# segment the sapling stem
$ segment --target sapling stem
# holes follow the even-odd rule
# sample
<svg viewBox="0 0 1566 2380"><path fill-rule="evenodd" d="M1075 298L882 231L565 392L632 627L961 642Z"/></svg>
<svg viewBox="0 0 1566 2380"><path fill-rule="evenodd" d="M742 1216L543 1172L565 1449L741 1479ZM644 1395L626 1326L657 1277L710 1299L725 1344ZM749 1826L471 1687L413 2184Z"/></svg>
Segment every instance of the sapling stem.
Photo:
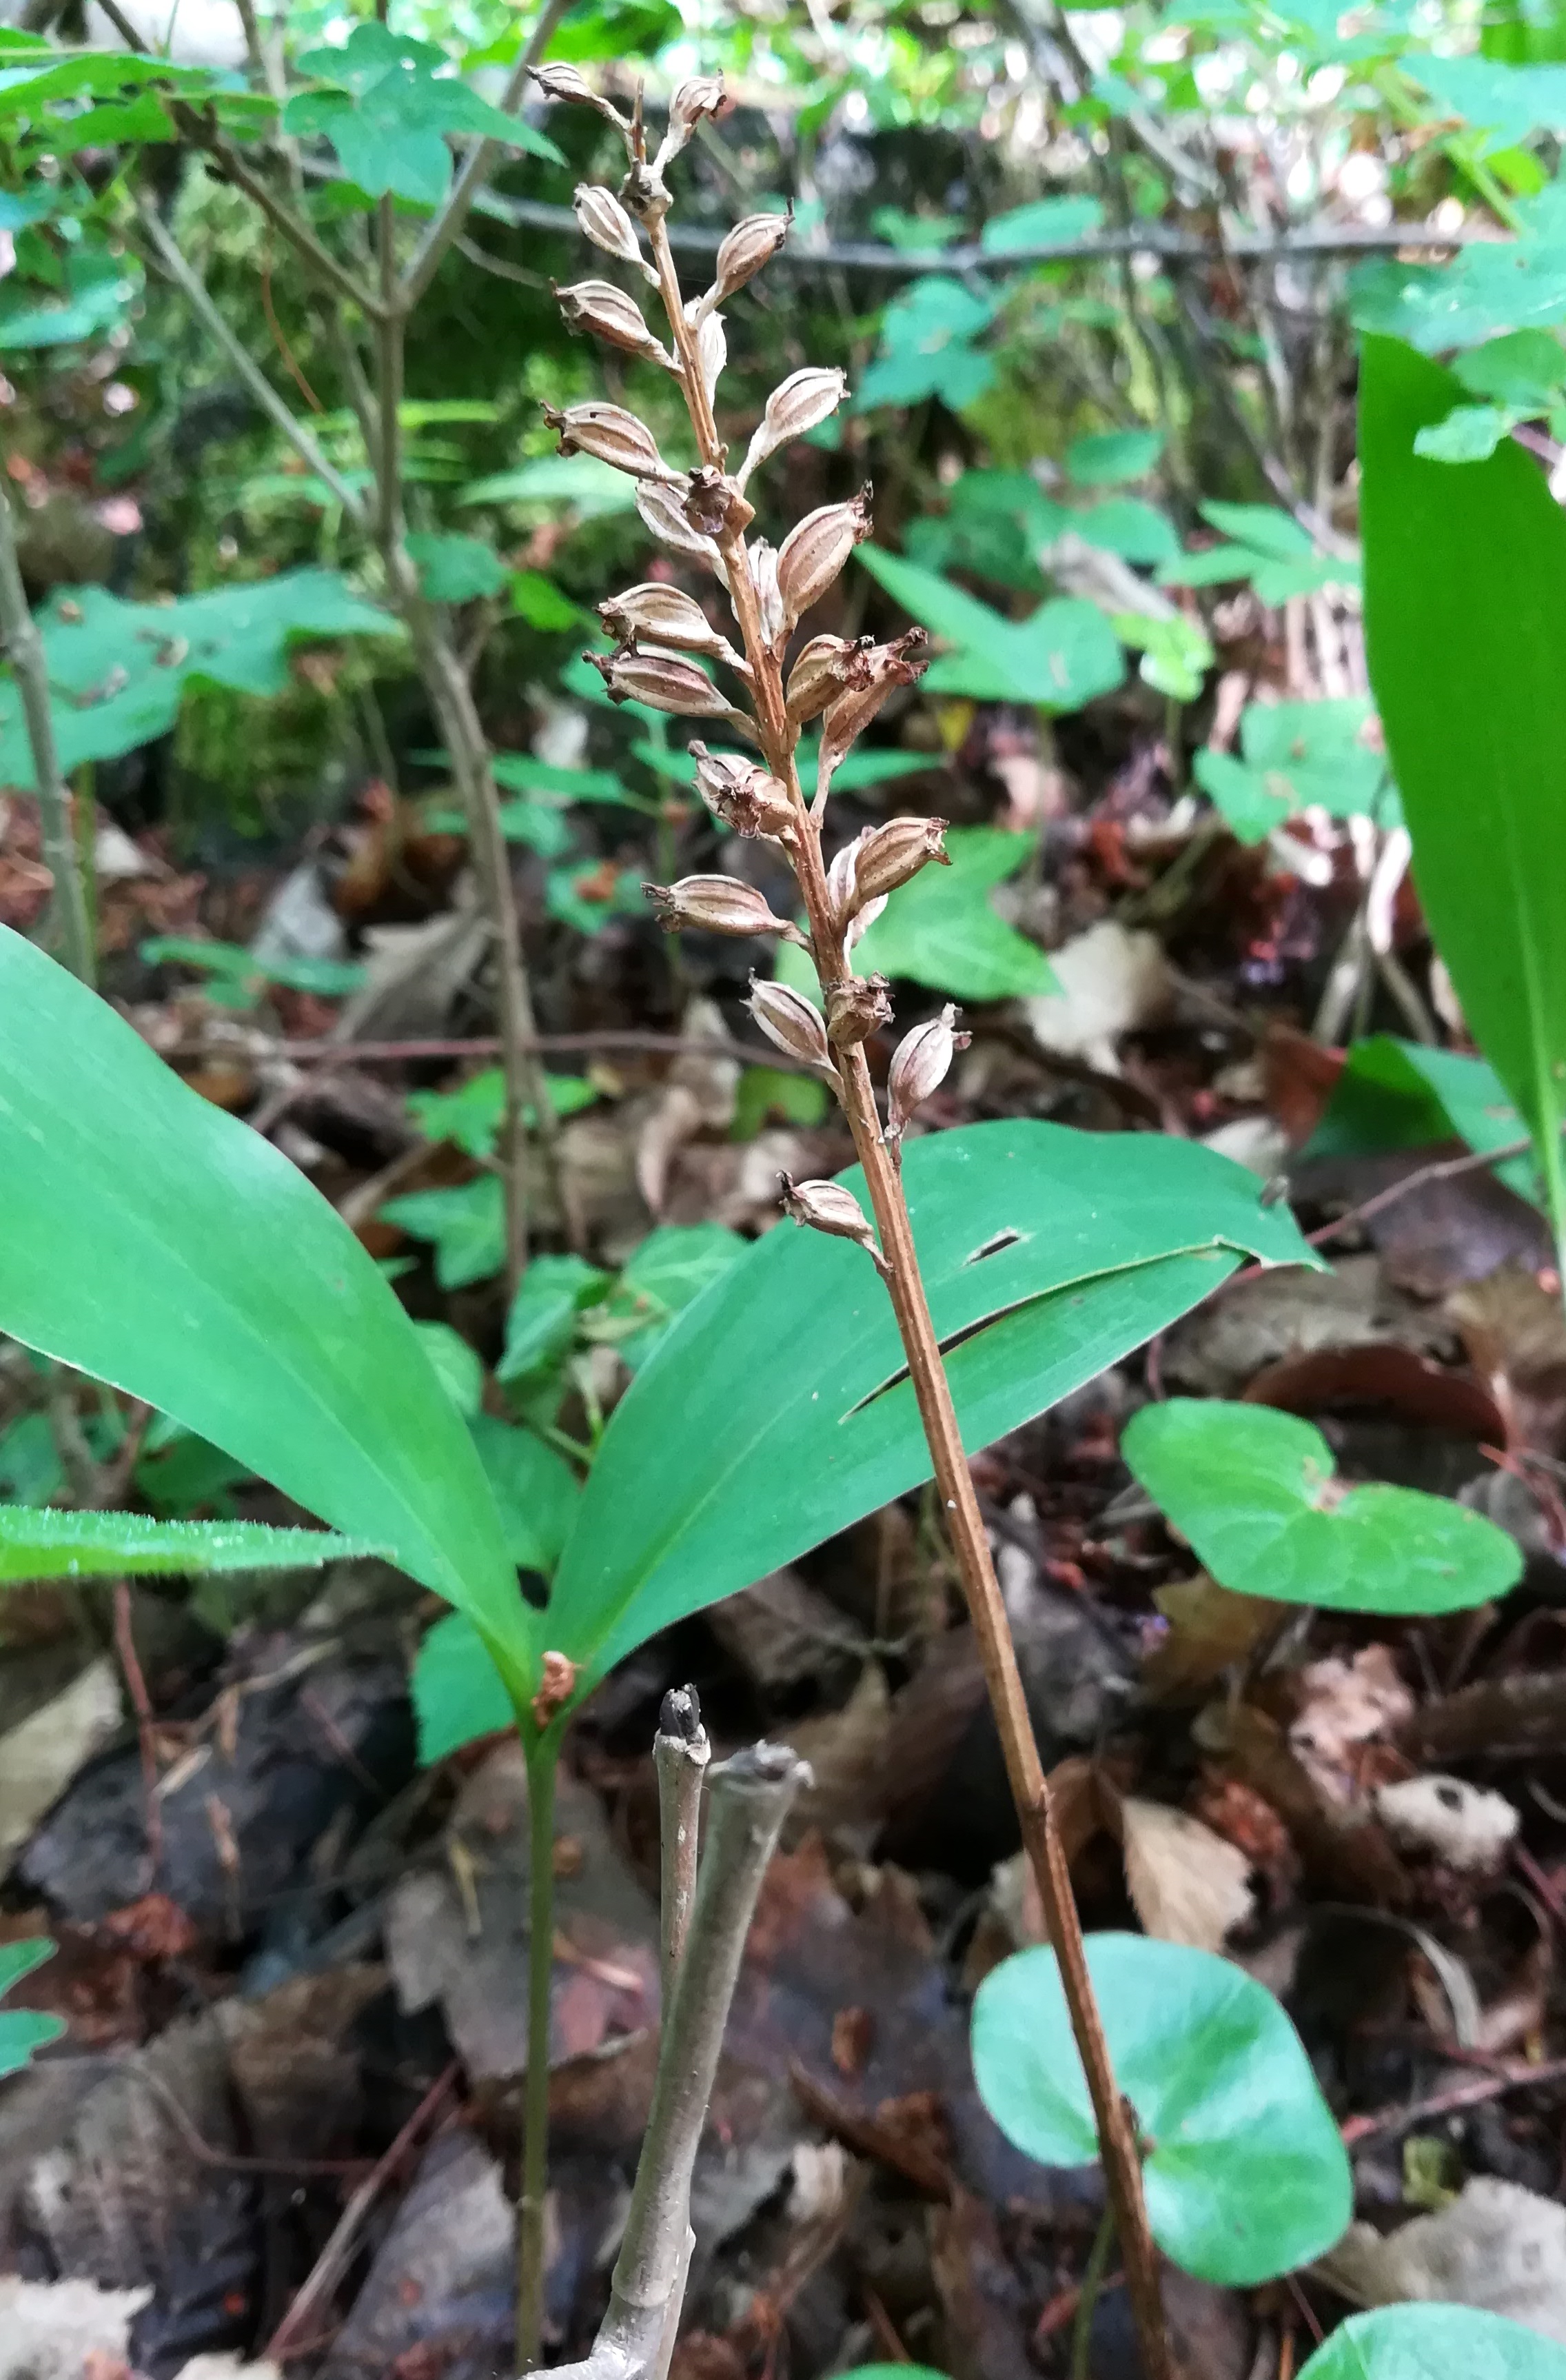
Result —
<svg viewBox="0 0 1566 2380"><path fill-rule="evenodd" d="M665 2019L672 2006L679 1970L684 1957L698 1878L700 1803L710 1751L695 1687L686 1686L664 1694L654 1754L660 1797L661 1872L661 1999Z"/></svg>
<svg viewBox="0 0 1566 2380"><path fill-rule="evenodd" d="M517 2216L516 2363L519 2374L536 2370L541 2362L546 2264L546 2212L554 1913L554 1808L561 1731L557 1724L540 1734L529 1732L529 1720L522 1721L528 1771L529 1839L528 2009L528 2058L524 2095L521 2178Z"/></svg>
<svg viewBox="0 0 1566 2380"><path fill-rule="evenodd" d="M665 165L725 103L721 80L697 77L674 91L662 147L649 160L639 102L626 119L572 67L536 71L550 94L592 107L619 129L630 167L616 197L604 188L577 190L577 217L587 237L655 284L664 309L672 353L653 334L636 302L614 284L590 279L560 293L567 319L625 351L660 362L677 378L701 459L695 472L676 472L663 460L647 426L619 407L588 404L553 416L564 450L594 453L637 478L642 518L665 545L705 563L724 584L744 651L736 653L695 604L646 583L602 609L622 642L602 668L612 698L641 699L675 715L721 720L759 748L761 762L695 744L698 791L725 827L771 841L789 860L800 888L825 1016L783 985L757 986L751 1011L771 1039L812 1062L836 1093L854 1137L875 1226L840 1183L784 1184L786 1208L798 1222L858 1243L887 1281L977 1641L1026 1850L1036 1876L1089 2091L1147 2380L1172 2380L1134 2119L1118 2088L1090 1979L1081 1926L988 1542L921 1276L900 1172L901 1134L951 1062L953 1011L905 1038L892 1062L884 1132L863 1044L892 1014L885 981L852 974L854 943L886 894L943 852L941 820L899 820L868 832L826 865L820 826L833 771L887 698L919 674L918 631L891 645L814 637L785 663L795 625L830 588L869 526L867 496L810 514L777 550L745 537L755 513L745 490L753 465L826 419L843 396L842 375L806 368L774 389L739 475L731 475L712 399L725 359L719 307L770 261L788 228L782 216L750 216L723 238L712 287L687 307L670 247ZM722 877L695 877L655 892L666 922L740 934L792 932L747 886ZM800 729L816 716L823 723L818 788L807 803L796 773ZM739 680L741 707L729 703L686 655L710 653Z"/></svg>
<svg viewBox="0 0 1566 2380"><path fill-rule="evenodd" d="M1114 2223L1111 2209L1106 2205L1096 2231L1082 2280L1072 2338L1070 2380L1090 2380L1091 2340L1094 2318L1114 2239Z"/></svg>
<svg viewBox="0 0 1566 2380"><path fill-rule="evenodd" d="M27 600L16 545L14 518L8 496L0 490L0 631L20 697L39 801L42 858L54 879L51 917L65 963L84 981L91 985L95 977L94 952L81 863L73 834L69 792L60 768L50 701L47 665L42 639Z"/></svg>

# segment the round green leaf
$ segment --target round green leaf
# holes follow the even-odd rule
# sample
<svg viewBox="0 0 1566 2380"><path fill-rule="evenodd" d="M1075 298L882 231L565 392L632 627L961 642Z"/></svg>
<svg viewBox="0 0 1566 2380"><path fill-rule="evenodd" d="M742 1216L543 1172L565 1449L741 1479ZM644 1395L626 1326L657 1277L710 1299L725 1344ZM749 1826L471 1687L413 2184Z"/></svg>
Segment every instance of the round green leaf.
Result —
<svg viewBox="0 0 1566 2380"><path fill-rule="evenodd" d="M1508 1592L1522 1573L1522 1555L1513 1538L1487 1520L1450 1500L1378 1483L1346 1489L1335 1479L1332 1454L1319 1430L1299 1417L1256 1404L1176 1399L1142 1409L1124 1431L1121 1451L1132 1471L1217 1581L1232 1591L1330 1609L1399 1615L1437 1614L1470 1608Z"/></svg>
<svg viewBox="0 0 1566 2380"><path fill-rule="evenodd" d="M1123 1933L1089 1937L1086 1955L1115 2070L1146 2140L1145 2185L1152 2234L1168 2257L1196 2277L1222 2287L1249 2287L1320 2255L1340 2237L1352 2213L1352 2174L1341 2140L1294 2029L1276 1998L1230 1961L1188 1947ZM972 2053L979 2097L1013 2143L1041 2162L1072 2167L1096 2158L1099 2141L1053 1951L1034 1948L1008 1959L980 1985L972 2018Z"/></svg>
<svg viewBox="0 0 1566 2380"><path fill-rule="evenodd" d="M1566 2380L1566 2351L1535 2332L1495 2314L1455 2304L1420 2302L1383 2307L1354 2317L1342 2325L1311 2358L1300 2374L1300 2380Z"/></svg>

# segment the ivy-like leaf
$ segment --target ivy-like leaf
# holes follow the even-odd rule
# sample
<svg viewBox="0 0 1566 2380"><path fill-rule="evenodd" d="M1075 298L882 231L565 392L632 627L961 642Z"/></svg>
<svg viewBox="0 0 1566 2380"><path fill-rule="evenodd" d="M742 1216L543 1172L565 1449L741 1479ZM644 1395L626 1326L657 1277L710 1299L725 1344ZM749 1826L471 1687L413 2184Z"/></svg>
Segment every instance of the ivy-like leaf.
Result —
<svg viewBox="0 0 1566 2380"><path fill-rule="evenodd" d="M335 151L345 177L371 198L392 194L430 208L440 204L451 184L452 160L445 136L466 134L494 140L561 164L565 162L552 141L520 117L507 115L447 72L444 53L430 44L392 33L383 23L358 23L343 48L317 48L300 57L299 71L316 78L323 87L291 97L284 112L285 129L297 136L325 138Z"/></svg>

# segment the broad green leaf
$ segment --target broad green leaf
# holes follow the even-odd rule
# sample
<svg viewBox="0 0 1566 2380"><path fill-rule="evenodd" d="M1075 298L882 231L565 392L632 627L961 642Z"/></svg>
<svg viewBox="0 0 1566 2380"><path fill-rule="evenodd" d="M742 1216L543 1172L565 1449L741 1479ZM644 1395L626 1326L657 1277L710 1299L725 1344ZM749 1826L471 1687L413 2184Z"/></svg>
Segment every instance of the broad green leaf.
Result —
<svg viewBox="0 0 1566 2380"><path fill-rule="evenodd" d="M1566 2380L1566 2350L1538 2333L1496 2314L1451 2302L1418 2302L1389 2305L1349 2317L1308 2360L1298 2380Z"/></svg>
<svg viewBox="0 0 1566 2380"><path fill-rule="evenodd" d="M1512 410L1491 405L1458 405L1439 421L1421 429L1414 439L1414 452L1422 457L1450 464L1465 464L1487 459L1510 433L1518 417Z"/></svg>
<svg viewBox="0 0 1566 2380"><path fill-rule="evenodd" d="M59 291L44 291L18 278L0 285L0 351L48 348L99 338L119 326L142 290L143 273L138 259L115 253L84 239L67 254Z"/></svg>
<svg viewBox="0 0 1566 2380"><path fill-rule="evenodd" d="M1240 841L1252 844L1307 808L1317 807L1339 818L1363 814L1384 820L1390 795L1384 757L1362 741L1371 709L1362 698L1341 698L1313 702L1250 703L1241 718L1242 759L1203 748L1194 759L1196 780L1211 797Z"/></svg>
<svg viewBox="0 0 1566 2380"><path fill-rule="evenodd" d="M516 1708L482 1640L465 1615L455 1611L439 1620L425 1634L412 1670L411 1692L418 1724L419 1757L422 1765L431 1765L469 1742L516 1726Z"/></svg>
<svg viewBox="0 0 1566 2380"><path fill-rule="evenodd" d="M563 592L553 580L535 570L521 570L510 574L511 608L514 613L540 633L556 633L568 631L585 625L587 617L579 605Z"/></svg>
<svg viewBox="0 0 1566 2380"><path fill-rule="evenodd" d="M508 1555L517 1568L549 1576L554 1572L573 1524L580 1491L576 1475L564 1457L528 1429L514 1427L481 1413L470 1421L474 1442L496 1502Z"/></svg>
<svg viewBox="0 0 1566 2380"><path fill-rule="evenodd" d="M379 1209L380 1218L434 1247L435 1278L440 1287L450 1291L492 1276L504 1266L505 1247L503 1192L498 1176L489 1172L466 1184L408 1194L389 1201Z"/></svg>
<svg viewBox="0 0 1566 2380"><path fill-rule="evenodd" d="M1558 337L1541 329L1525 329L1491 339L1454 359L1452 370L1464 389L1472 395L1517 410L1524 418L1546 414L1559 400L1566 377L1566 352Z"/></svg>
<svg viewBox="0 0 1566 2380"><path fill-rule="evenodd" d="M1160 431L1120 430L1085 434L1072 442L1063 459L1066 475L1074 485L1084 487L1121 484L1143 478L1154 468L1163 448L1164 437Z"/></svg>
<svg viewBox="0 0 1566 2380"><path fill-rule="evenodd" d="M1513 240L1474 242L1445 265L1423 267L1390 261L1360 267L1352 285L1352 318L1360 330L1405 341L1426 353L1472 346L1497 333L1566 321L1566 194L1553 182L1534 198L1515 204L1520 227Z"/></svg>
<svg viewBox="0 0 1566 2380"><path fill-rule="evenodd" d="M569 505L587 517L632 510L635 503L635 481L593 456L583 455L565 456L547 455L501 473L489 475L466 486L457 500L462 505L518 503Z"/></svg>
<svg viewBox="0 0 1566 2380"><path fill-rule="evenodd" d="M1353 2212L1353 2176L1346 2152L1300 2040L1281 2005L1261 1985L1222 1957L1186 1946L1128 1934L1102 1933L1087 1937L1087 1960L1116 2075L1148 2143L1143 2169L1148 2219L1157 2244L1182 2269L1220 2287L1247 2288L1287 2272L1326 2252L1342 2233ZM1042 2164L1070 2166L1091 2162L1099 2152L1091 2105L1052 1951L1039 1947L1013 1955L985 1979L973 2005L972 2052L979 2095L1008 2140Z"/></svg>
<svg viewBox="0 0 1566 2380"><path fill-rule="evenodd" d="M578 1317L585 1307L600 1301L612 1284L612 1276L574 1255L545 1255L533 1257L519 1285L508 1313L504 1346L495 1375L503 1381L523 1378L559 1363L574 1340Z"/></svg>
<svg viewBox="0 0 1566 2380"><path fill-rule="evenodd" d="M937 638L958 649L929 669L923 682L929 690L1038 705L1064 712L1120 685L1125 674L1122 648L1109 622L1096 605L1077 599L1059 599L1044 603L1026 622L1014 622L935 573L873 547L860 547L857 558L904 609Z"/></svg>
<svg viewBox="0 0 1566 2380"><path fill-rule="evenodd" d="M747 1244L736 1232L715 1221L687 1226L663 1226L653 1232L637 1246L597 1313L605 1335L612 1335L623 1360L633 1371L644 1362L674 1318L742 1255ZM806 1078L807 1088L819 1087Z"/></svg>
<svg viewBox="0 0 1566 2380"><path fill-rule="evenodd" d="M1222 534L1271 559L1283 562L1308 559L1313 552L1310 537L1291 516L1273 505L1214 502L1204 502L1199 508L1202 517Z"/></svg>
<svg viewBox="0 0 1566 2380"><path fill-rule="evenodd" d="M443 72L446 62L439 48L392 32L379 21L357 24L343 48L315 48L298 58L298 68L328 87L294 94L284 110L284 128L298 137L324 137L334 147L345 176L371 198L393 193L418 204L435 207L445 197L453 167L444 135L472 134L564 164L553 142L520 117L507 116L458 79Z"/></svg>
<svg viewBox="0 0 1566 2380"><path fill-rule="evenodd" d="M936 395L956 411L986 393L997 378L994 358L970 344L992 322L1002 299L995 293L982 292L945 274L927 274L915 281L888 306L883 321L880 356L860 374L848 410L861 412L881 404L910 405Z"/></svg>
<svg viewBox="0 0 1566 2380"><path fill-rule="evenodd" d="M1152 504L1136 498L1110 499L1066 515L1066 525L1089 546L1119 554L1123 560L1145 566L1159 565L1177 559L1180 552L1177 537L1166 516Z"/></svg>
<svg viewBox="0 0 1566 2380"><path fill-rule="evenodd" d="M929 866L891 895L885 911L869 926L856 951L859 970L916 981L961 1000L982 1002L1048 992L1059 988L1044 953L997 915L989 899L992 888L1015 873L1037 845L1035 837L991 827L951 829L946 839L949 867Z"/></svg>
<svg viewBox="0 0 1566 2380"><path fill-rule="evenodd" d="M140 955L150 965L170 963L186 965L240 988L271 982L326 998L346 996L363 986L368 972L362 964L308 956L281 956L263 960L243 946L192 937L151 937L140 945Z"/></svg>
<svg viewBox="0 0 1566 2380"><path fill-rule="evenodd" d="M402 636L397 621L353 595L339 573L312 567L164 604L126 602L99 587L59 589L40 616L62 766L67 772L86 761L115 758L172 730L187 682L205 680L249 694L269 696L283 692L289 682L287 650L292 638L366 635ZM30 791L33 784L32 763L15 682L0 676L0 782Z"/></svg>
<svg viewBox="0 0 1566 2380"><path fill-rule="evenodd" d="M1262 1405L1173 1398L1142 1408L1124 1431L1122 1451L1128 1466L1219 1584L1235 1592L1329 1609L1403 1616L1465 1609L1505 1594L1522 1575L1522 1554L1514 1539L1485 1517L1448 1499L1378 1483L1349 1488L1336 1478L1331 1452L1319 1429L1303 1418Z"/></svg>
<svg viewBox="0 0 1566 2380"><path fill-rule="evenodd" d="M421 592L431 602L462 603L478 598L497 596L509 585L511 574L492 547L480 539L458 535L410 533L406 540L407 552L418 572Z"/></svg>
<svg viewBox="0 0 1566 2380"><path fill-rule="evenodd" d="M349 1536L383 1546L408 1573L468 1610L509 1670L530 1677L533 1642L488 1488L464 1425L431 1371L407 1318L358 1241L298 1171L261 1136L187 1087L115 1011L18 934L0 929L0 1166L6 1186L6 1231L0 1237L0 1330L141 1399L208 1439Z"/></svg>
<svg viewBox="0 0 1566 2380"><path fill-rule="evenodd" d="M1526 1127L1492 1068L1482 1059L1380 1035L1353 1044L1324 1113L1302 1155L1310 1159L1419 1148L1457 1135L1478 1152L1504 1148L1525 1136ZM1494 1168L1499 1178L1522 1197L1536 1199L1538 1181L1531 1156L1524 1153L1501 1161Z"/></svg>
<svg viewBox="0 0 1566 2380"><path fill-rule="evenodd" d="M430 1365L458 1411L469 1421L479 1414L482 1402L483 1367L480 1356L467 1341L448 1323L433 1320L415 1322L414 1327Z"/></svg>
<svg viewBox="0 0 1566 2380"><path fill-rule="evenodd" d="M1560 930L1566 892L1566 678L1560 668L1555 623L1566 616L1566 522L1534 459L1509 441L1486 461L1455 472L1414 455L1416 432L1449 411L1457 385L1451 375L1390 340L1366 340L1359 404L1367 646L1371 679L1414 845L1414 874L1426 914L1474 1035L1535 1135L1557 1244L1566 1246L1566 1186L1559 1139L1566 1100L1566 939Z"/></svg>
<svg viewBox="0 0 1566 2380"><path fill-rule="evenodd" d="M986 255L1005 256L1031 249L1059 246L1070 246L1098 231L1103 223L1103 208L1096 199L1074 196L1055 196L1036 200L989 219L980 236L980 248Z"/></svg>
<svg viewBox="0 0 1566 2380"><path fill-rule="evenodd" d="M1110 624L1123 642L1142 653L1138 674L1157 690L1183 703L1197 699L1207 670L1213 664L1214 653L1210 640L1194 622L1179 612L1159 619L1141 613L1111 614Z"/></svg>
<svg viewBox="0 0 1566 2380"><path fill-rule="evenodd" d="M1486 152L1510 147L1527 139L1535 130L1566 126L1566 68L1560 66L1511 66L1479 55L1441 55L1410 50L1402 59L1403 69L1433 94L1442 114L1457 115L1487 137L1482 147Z"/></svg>
<svg viewBox="0 0 1566 2380"><path fill-rule="evenodd" d="M819 1126L826 1116L830 1098L824 1083L812 1076L762 1066L747 1066L741 1074L729 1136L735 1143L752 1142L773 1116L806 1130ZM4 1441L0 1441L0 1461L3 1457Z"/></svg>
<svg viewBox="0 0 1566 2380"><path fill-rule="evenodd" d="M0 2010L0 2077L25 2068L36 2050L61 2037L67 2029L63 2020L54 2015L27 2010ZM32 1937L0 1946L0 1996L55 1954L56 1945L47 1938Z"/></svg>
<svg viewBox="0 0 1566 2380"><path fill-rule="evenodd" d="M317 1567L343 1558L387 1552L384 1545L346 1538L331 1532L275 1528L257 1524L162 1521L122 1512L81 1512L0 1505L0 1584L57 1576L194 1574L211 1571L249 1571Z"/></svg>
<svg viewBox="0 0 1566 2380"><path fill-rule="evenodd" d="M761 1576L929 1476L929 1463L889 1302L863 1251L816 1233L779 1227L748 1249L697 1298L643 1365L604 1431L543 1624L545 1640L582 1664L583 1690L649 1635ZM1028 1121L963 1127L910 1143L904 1176L924 1272L966 1445L977 1451L1115 1361L1207 1293L1248 1253L1270 1262L1315 1262L1284 1207L1263 1208L1256 1177L1198 1145L1151 1135L1097 1135ZM842 1178L863 1199L857 1170Z"/></svg>
<svg viewBox="0 0 1566 2380"><path fill-rule="evenodd" d="M504 1110L504 1075L499 1067L483 1069L452 1092L416 1092L408 1095L406 1105L421 1133L432 1142L452 1142L478 1160L494 1153ZM564 1118L594 1103L599 1094L584 1077L544 1075L544 1082L550 1103L556 1115ZM536 1121L530 1105L524 1108L524 1120L530 1128Z"/></svg>

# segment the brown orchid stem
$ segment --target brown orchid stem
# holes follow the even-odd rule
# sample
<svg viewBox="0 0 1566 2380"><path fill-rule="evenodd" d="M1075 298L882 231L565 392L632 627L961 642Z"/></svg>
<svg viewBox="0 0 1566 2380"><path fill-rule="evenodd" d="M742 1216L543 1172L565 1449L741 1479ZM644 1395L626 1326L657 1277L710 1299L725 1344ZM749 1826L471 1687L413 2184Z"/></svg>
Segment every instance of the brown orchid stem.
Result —
<svg viewBox="0 0 1566 2380"><path fill-rule="evenodd" d="M993 1562L922 1280L900 1173L885 1140L863 1049L855 1045L837 1054L841 1100L866 1179L900 1333L976 1637L1028 1858L1036 1877L1095 2112L1110 2203L1125 2260L1127 2286L1147 2380L1173 2380L1154 2247L1146 2212L1135 2120L1118 2086L1086 1961L1083 1933ZM806 907L818 972L825 982L840 974L841 934L829 892L818 826L800 790L779 652L764 635L742 530L728 530L717 540L751 674L751 694L767 766L790 790L796 813L792 857ZM681 369L684 393L704 463L721 471L725 462L663 222L647 223L650 249Z"/></svg>

